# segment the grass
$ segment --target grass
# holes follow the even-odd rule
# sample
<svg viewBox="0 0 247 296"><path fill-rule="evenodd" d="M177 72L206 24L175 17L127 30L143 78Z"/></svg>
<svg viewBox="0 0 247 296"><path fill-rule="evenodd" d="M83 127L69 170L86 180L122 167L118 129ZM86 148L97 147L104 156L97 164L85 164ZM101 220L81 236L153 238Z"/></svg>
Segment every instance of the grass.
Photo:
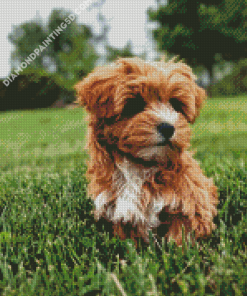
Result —
<svg viewBox="0 0 247 296"><path fill-rule="evenodd" d="M194 130L194 138L192 142L193 146L197 148L200 151L207 151L220 153L242 152L246 151L247 142L245 140L247 129L247 100L243 98L233 99L217 99L208 101L201 115L197 120Z"/></svg>
<svg viewBox="0 0 247 296"><path fill-rule="evenodd" d="M219 214L215 220L217 228L209 239L198 242L194 247L190 244L184 246L183 250L172 243L164 242L157 247L151 238L151 245L136 250L131 240L121 241L117 238L112 238L106 230L107 225L96 225L91 214L92 202L86 198L85 162L86 154L82 153L85 142L85 128L84 113L81 109L67 110L44 110L0 113L0 263L0 295L182 295L245 295L247 288L247 253L246 249L247 233L247 184L247 140L247 102L246 98L209 100L193 128L192 146L197 149L196 157L200 160L207 175L213 177L220 193Z"/></svg>
<svg viewBox="0 0 247 296"><path fill-rule="evenodd" d="M17 163L37 164L50 159L53 163L55 158L67 158L72 155L80 154L85 144L84 139L84 135L86 131L86 127L85 120L83 120L84 114L82 109L54 109L14 112L8 112L0 114L0 126L1 130L0 149L0 164L1 166L13 164L16 168Z"/></svg>

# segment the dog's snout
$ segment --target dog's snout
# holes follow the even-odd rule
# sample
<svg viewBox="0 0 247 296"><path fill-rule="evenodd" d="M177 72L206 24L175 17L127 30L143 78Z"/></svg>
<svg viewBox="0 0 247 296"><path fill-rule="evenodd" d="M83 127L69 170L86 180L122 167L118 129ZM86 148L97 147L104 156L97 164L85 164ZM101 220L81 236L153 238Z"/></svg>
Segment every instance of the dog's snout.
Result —
<svg viewBox="0 0 247 296"><path fill-rule="evenodd" d="M157 126L157 128L159 133L163 136L165 140L169 140L173 135L175 131L175 130L174 126L168 123L162 123Z"/></svg>

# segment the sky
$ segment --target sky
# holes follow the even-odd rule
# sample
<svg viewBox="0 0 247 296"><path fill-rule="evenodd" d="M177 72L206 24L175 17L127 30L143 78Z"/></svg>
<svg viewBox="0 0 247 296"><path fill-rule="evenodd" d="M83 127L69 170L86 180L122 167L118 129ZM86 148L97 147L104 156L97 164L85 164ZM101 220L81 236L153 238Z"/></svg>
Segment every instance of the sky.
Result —
<svg viewBox="0 0 247 296"><path fill-rule="evenodd" d="M7 77L10 73L10 57L13 47L8 40L8 35L14 26L19 25L24 22L30 21L38 16L46 20L54 8L62 8L74 12L81 6L83 8L78 16L78 22L91 25L95 33L99 33L100 28L97 19L98 9L88 10L91 0L52 0L48 1L32 0L9 0L0 2L0 77L1 78ZM106 0L105 4L100 9L101 13L104 15L111 29L108 35L108 40L111 46L122 48L130 40L133 46L133 50L136 55L146 51L148 55L148 59L153 59L156 55L155 50L155 46L147 32L147 29L153 28L155 24L148 23L146 11L148 7L156 8L156 0Z"/></svg>

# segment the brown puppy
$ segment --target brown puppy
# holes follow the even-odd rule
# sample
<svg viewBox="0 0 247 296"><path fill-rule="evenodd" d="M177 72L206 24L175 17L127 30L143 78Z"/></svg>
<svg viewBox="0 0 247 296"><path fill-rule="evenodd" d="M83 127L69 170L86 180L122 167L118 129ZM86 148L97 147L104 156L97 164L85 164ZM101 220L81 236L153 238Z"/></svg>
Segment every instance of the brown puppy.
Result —
<svg viewBox="0 0 247 296"><path fill-rule="evenodd" d="M81 82L76 85L79 103L85 107L89 114L89 126L88 147L91 158L88 169L87 176L90 182L89 187L89 195L93 198L95 205L95 219L104 218L112 222L114 234L118 234L123 239L127 237L134 239L141 237L148 243L148 233L150 229L159 235L175 240L179 246L182 242L182 229L183 227L186 239L193 230L196 238L209 235L214 227L213 218L217 213L216 206L218 202L217 195L217 190L212 181L204 175L197 162L192 157L192 153L187 150L190 144L190 128L189 123L193 123L199 114L199 110L205 97L205 92L195 82L195 78L190 67L181 62L175 63L174 60L167 62L146 62L138 58L122 58L107 66L98 67Z"/></svg>

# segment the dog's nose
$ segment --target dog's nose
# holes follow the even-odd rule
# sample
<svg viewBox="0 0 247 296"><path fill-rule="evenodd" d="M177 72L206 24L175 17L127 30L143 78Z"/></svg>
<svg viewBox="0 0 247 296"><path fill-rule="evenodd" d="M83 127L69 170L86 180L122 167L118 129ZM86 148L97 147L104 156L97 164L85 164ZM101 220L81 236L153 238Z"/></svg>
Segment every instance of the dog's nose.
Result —
<svg viewBox="0 0 247 296"><path fill-rule="evenodd" d="M175 130L174 126L168 123L162 123L157 126L157 128L159 133L163 136L166 141L170 139L173 135Z"/></svg>

